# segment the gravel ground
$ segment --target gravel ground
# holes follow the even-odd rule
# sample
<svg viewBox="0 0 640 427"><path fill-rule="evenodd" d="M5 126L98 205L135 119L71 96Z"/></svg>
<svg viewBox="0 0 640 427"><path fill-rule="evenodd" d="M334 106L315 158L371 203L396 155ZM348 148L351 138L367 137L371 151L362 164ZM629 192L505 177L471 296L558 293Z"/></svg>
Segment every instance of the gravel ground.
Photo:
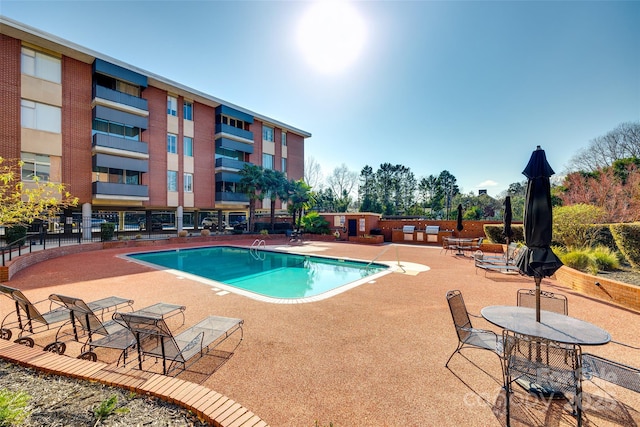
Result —
<svg viewBox="0 0 640 427"><path fill-rule="evenodd" d="M598 276L606 277L606 278L637 286L640 286L640 272L629 269L620 270L609 272L602 272L598 273Z"/></svg>
<svg viewBox="0 0 640 427"><path fill-rule="evenodd" d="M31 395L27 410L31 413L20 426L32 427L51 426L167 426L175 427L186 426L203 427L209 425L198 420L196 416L181 407L161 401L155 398L132 393L124 390L95 383L40 373L34 370L5 362L0 362L0 390L5 389L15 392L21 391ZM116 409L102 420L97 420L94 410L113 396L117 397Z"/></svg>

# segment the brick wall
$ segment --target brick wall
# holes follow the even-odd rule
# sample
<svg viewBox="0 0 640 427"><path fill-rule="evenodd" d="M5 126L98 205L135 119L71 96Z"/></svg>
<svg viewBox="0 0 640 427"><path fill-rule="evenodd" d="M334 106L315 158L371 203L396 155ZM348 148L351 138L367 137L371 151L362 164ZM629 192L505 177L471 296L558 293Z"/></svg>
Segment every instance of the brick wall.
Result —
<svg viewBox="0 0 640 427"><path fill-rule="evenodd" d="M304 138L290 132L287 135L288 172L287 175L289 179L299 180L304 177Z"/></svg>
<svg viewBox="0 0 640 427"><path fill-rule="evenodd" d="M618 305L638 311L640 311L640 287L631 285L597 276L590 275L568 267L563 265L555 274L555 278L564 285L580 293L594 297L605 302L614 303Z"/></svg>
<svg viewBox="0 0 640 427"><path fill-rule="evenodd" d="M215 135L215 113L214 108L198 103L194 103L194 199L195 207L201 209L212 209L215 204L215 168L214 164L215 152L214 133Z"/></svg>
<svg viewBox="0 0 640 427"><path fill-rule="evenodd" d="M21 42L18 40L4 35L0 35L0 104L2 107L2 114L0 114L0 156L11 159L20 159L20 99L21 95L20 74Z"/></svg>
<svg viewBox="0 0 640 427"><path fill-rule="evenodd" d="M92 117L91 105L92 91L92 69L91 65L63 56L62 65L62 136L63 140L62 149L62 180L66 186L66 190L79 199L79 203L90 203L92 198L92 176L91 141Z"/></svg>
<svg viewBox="0 0 640 427"><path fill-rule="evenodd" d="M148 185L149 191L149 200L145 205L149 207L165 207L167 203L167 118L166 110L167 106L167 92L150 86L143 91L142 97L148 100L149 116L149 129L142 133L142 140L148 143L149 153L149 172L143 175L143 185Z"/></svg>

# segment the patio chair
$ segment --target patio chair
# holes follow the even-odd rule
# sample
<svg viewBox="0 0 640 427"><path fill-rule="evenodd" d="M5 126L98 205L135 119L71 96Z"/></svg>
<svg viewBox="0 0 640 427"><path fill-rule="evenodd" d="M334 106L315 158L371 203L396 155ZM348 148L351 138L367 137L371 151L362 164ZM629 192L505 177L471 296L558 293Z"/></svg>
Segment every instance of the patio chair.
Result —
<svg viewBox="0 0 640 427"><path fill-rule="evenodd" d="M539 397L550 398L565 398L570 402L579 427L582 425L582 359L580 346L575 344L565 344L538 337L518 334L505 330L503 334L504 348L504 365L506 400L506 421L507 427L511 425L510 397L513 392L512 383L517 383L530 393Z"/></svg>
<svg viewBox="0 0 640 427"><path fill-rule="evenodd" d="M467 346L473 348L488 350L493 352L502 358L502 344L501 340L495 332L487 330L473 328L462 294L459 290L451 290L447 292L446 296L458 338L458 342L457 347L446 362L445 367L447 367L453 355L460 352L463 347Z"/></svg>
<svg viewBox="0 0 640 427"><path fill-rule="evenodd" d="M237 331L241 332L239 345L243 338L242 319L213 316L208 317L175 336L161 317L132 313L114 313L114 319L125 324L130 331L135 335L138 352L138 361L139 369L143 370L143 358L147 356L162 360L163 374L167 375L179 366L186 370L188 362L193 361L203 356L205 352L215 348Z"/></svg>
<svg viewBox="0 0 640 427"><path fill-rule="evenodd" d="M442 238L442 247L441 252L444 251L446 256L446 252L454 250L458 250L458 246L450 242L449 238L445 236L445 237Z"/></svg>
<svg viewBox="0 0 640 427"><path fill-rule="evenodd" d="M640 393L640 369L608 359L585 352L582 356L582 372L585 379L590 380L594 377L618 386Z"/></svg>
<svg viewBox="0 0 640 427"><path fill-rule="evenodd" d="M16 343L34 347L34 339L23 334L34 334L48 330L53 326L62 322L71 322L70 312L66 307L60 306L54 309L50 299L32 303L20 290L4 285L0 285L0 293L15 301L15 312L9 314L3 319L1 329L1 338L8 340L12 338L11 328L17 327L20 331ZM106 312L127 306L131 306L133 300L112 296L88 303L90 307L102 315ZM44 350L63 354L66 349L65 343L56 341L45 346ZM37 307L46 301L49 302L49 310L43 313ZM17 318L14 322L10 320L14 313Z"/></svg>
<svg viewBox="0 0 640 427"><path fill-rule="evenodd" d="M544 291L540 291L540 309L561 314L568 315L568 301L565 295ZM519 289L517 292L517 306L535 308L536 306L536 289Z"/></svg>

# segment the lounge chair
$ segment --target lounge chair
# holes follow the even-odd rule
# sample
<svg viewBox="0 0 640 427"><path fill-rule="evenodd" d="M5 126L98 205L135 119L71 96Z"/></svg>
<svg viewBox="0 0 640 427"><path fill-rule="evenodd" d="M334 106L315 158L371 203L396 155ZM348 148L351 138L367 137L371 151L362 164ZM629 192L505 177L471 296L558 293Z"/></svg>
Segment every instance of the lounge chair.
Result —
<svg viewBox="0 0 640 427"><path fill-rule="evenodd" d="M633 391L640 393L640 369L608 359L585 352L582 356L582 371L585 379L590 380L594 377Z"/></svg>
<svg viewBox="0 0 640 427"><path fill-rule="evenodd" d="M132 313L124 313L116 312L113 319L124 324L135 335L138 354L139 369L143 370L143 358L147 356L162 360L163 374L168 374L181 365L185 370L189 361L198 355L202 358L205 350L208 351L218 346L234 333L239 330L241 334L239 344L243 339L242 319L213 316L209 316L175 336L161 317Z"/></svg>
<svg viewBox="0 0 640 427"><path fill-rule="evenodd" d="M20 330L18 337L14 342L34 347L34 340L29 336L23 336L27 333L31 335L48 330L54 325L64 322L71 322L70 312L66 307L60 306L54 308L51 300L44 300L33 303L19 290L5 285L0 285L0 293L15 301L15 313L10 313L3 319L1 329L1 338L8 340L12 338L11 328L16 328ZM128 299L112 296L91 302L87 305L101 316L110 311L132 305L133 301ZM66 349L65 343L56 341L45 346L44 350L63 354ZM49 310L43 313L37 307L46 301L49 303ZM11 317L15 314L17 320L11 322Z"/></svg>
<svg viewBox="0 0 640 427"><path fill-rule="evenodd" d="M121 354L118 361L122 359L125 365L128 349L135 345L135 337L124 324L113 319L105 322L99 318L90 305L85 303L82 299L53 293L48 299L63 305L66 309L72 313L71 320L74 340L80 342L81 338L87 337L81 349L81 353L78 358L93 361L97 361L97 355L93 350L98 347L120 350ZM175 314L182 314L184 324L184 313L185 307L180 305L164 303L158 303L138 311L142 313L161 317L165 316L169 317ZM56 341L60 341L64 337L68 335L63 329L64 325L56 333ZM103 338L94 339L94 335L99 335Z"/></svg>
<svg viewBox="0 0 640 427"><path fill-rule="evenodd" d="M475 253L474 256L474 262L476 269L476 275L477 273L477 269L483 269L486 277L487 271L501 272L506 273L518 273L519 269L511 259L503 257L499 259L489 257L485 257L483 253Z"/></svg>

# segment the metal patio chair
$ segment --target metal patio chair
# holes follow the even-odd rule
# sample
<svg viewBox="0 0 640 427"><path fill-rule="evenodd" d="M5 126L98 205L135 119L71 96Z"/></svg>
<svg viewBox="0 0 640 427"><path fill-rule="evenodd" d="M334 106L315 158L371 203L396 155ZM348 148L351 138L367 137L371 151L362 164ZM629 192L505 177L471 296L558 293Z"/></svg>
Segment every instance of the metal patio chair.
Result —
<svg viewBox="0 0 640 427"><path fill-rule="evenodd" d="M236 332L240 331L240 340L234 349L239 345L243 338L242 319L213 316L208 317L175 336L161 317L134 313L124 313L116 312L113 319L126 325L135 337L138 354L139 369L143 370L143 359L148 356L162 361L163 374L168 374L181 365L184 370L191 359L196 360L198 355L202 357L205 353L215 348Z"/></svg>
<svg viewBox="0 0 640 427"><path fill-rule="evenodd" d="M565 295L544 291L540 291L540 309L561 314L568 315L568 301ZM517 292L517 306L533 308L536 308L536 289L519 289Z"/></svg>
<svg viewBox="0 0 640 427"><path fill-rule="evenodd" d="M458 339L457 347L446 362L445 367L448 367L448 364L453 356L461 351L465 346L473 348L488 350L502 357L502 343L501 338L495 332L482 329L477 329L473 327L462 295L459 290L449 290L446 295Z"/></svg>
<svg viewBox="0 0 640 427"><path fill-rule="evenodd" d="M506 418L507 426L511 426L510 396L513 392L512 383L517 383L530 393L544 398L566 398L571 404L578 427L582 426L582 358L580 346L575 344L565 344L537 337L518 334L505 330L503 334L504 350L504 365L506 400Z"/></svg>

